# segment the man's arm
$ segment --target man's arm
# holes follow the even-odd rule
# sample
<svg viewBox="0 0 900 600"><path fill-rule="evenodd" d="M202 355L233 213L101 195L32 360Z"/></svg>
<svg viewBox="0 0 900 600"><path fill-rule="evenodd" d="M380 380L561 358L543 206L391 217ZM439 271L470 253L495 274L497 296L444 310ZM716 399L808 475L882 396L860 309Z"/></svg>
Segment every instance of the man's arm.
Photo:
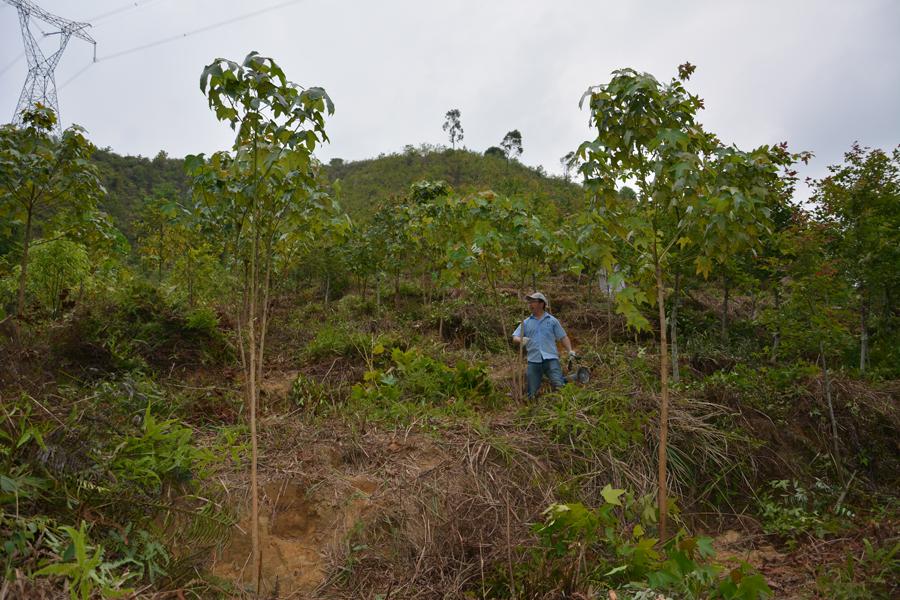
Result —
<svg viewBox="0 0 900 600"><path fill-rule="evenodd" d="M518 344L527 343L529 338L522 335L523 324L521 322L512 335L512 339L514 343Z"/></svg>
<svg viewBox="0 0 900 600"><path fill-rule="evenodd" d="M568 336L562 327L558 320L554 324L556 330L557 340L561 342L567 353L572 354L573 350L571 342Z"/></svg>

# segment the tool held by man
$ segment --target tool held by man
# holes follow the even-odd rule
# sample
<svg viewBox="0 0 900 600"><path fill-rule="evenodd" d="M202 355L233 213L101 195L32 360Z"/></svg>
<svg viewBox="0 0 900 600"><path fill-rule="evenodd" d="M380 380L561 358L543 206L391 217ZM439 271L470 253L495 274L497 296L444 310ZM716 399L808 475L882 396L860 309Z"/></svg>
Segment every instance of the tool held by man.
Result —
<svg viewBox="0 0 900 600"><path fill-rule="evenodd" d="M557 389L566 383L560 364L557 342L561 343L570 357L574 352L571 342L559 321L547 311L549 303L545 295L540 292L534 292L525 297L531 314L514 331L512 337L514 342L520 344L520 356L527 356L526 376L529 399L534 399L545 377L549 380L553 388Z"/></svg>
<svg viewBox="0 0 900 600"><path fill-rule="evenodd" d="M568 354L565 379L569 383L587 384L590 380L590 372L589 368L580 363L581 355L573 351Z"/></svg>

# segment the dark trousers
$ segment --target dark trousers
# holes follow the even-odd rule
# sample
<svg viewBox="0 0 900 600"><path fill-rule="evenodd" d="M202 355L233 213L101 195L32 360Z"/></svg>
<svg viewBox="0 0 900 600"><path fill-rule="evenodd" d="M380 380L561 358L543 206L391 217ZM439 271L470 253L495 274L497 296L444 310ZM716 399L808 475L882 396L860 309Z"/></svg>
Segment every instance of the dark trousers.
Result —
<svg viewBox="0 0 900 600"><path fill-rule="evenodd" d="M534 398L538 391L544 376L548 377L554 389L557 389L565 384L560 364L558 359L546 359L539 363L533 362L527 362L527 372L526 370L528 394L529 398Z"/></svg>

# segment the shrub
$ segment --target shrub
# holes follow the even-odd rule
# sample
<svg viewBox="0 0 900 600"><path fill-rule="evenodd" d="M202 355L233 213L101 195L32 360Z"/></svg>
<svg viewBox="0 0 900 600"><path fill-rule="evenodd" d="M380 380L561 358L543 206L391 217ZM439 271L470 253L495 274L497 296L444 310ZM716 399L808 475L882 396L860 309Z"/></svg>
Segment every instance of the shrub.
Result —
<svg viewBox="0 0 900 600"><path fill-rule="evenodd" d="M215 363L228 359L232 353L218 327L218 317L211 308L202 306L184 312L186 307L169 305L162 290L146 281L133 280L106 301L95 303L76 314L68 344L61 349L65 357L93 358L93 365L99 370L127 371L142 370L158 365L170 368L174 357L185 357L194 354L193 361Z"/></svg>
<svg viewBox="0 0 900 600"><path fill-rule="evenodd" d="M747 404L764 411L771 416L783 418L790 414L801 397L808 395L808 379L819 375L820 371L818 367L804 361L797 361L780 366L751 366L744 364L739 364L729 371L718 371L703 379L700 385L708 394L717 400L726 402L733 406Z"/></svg>
<svg viewBox="0 0 900 600"><path fill-rule="evenodd" d="M333 303L332 307L337 315L344 319L350 320L364 316L370 316L374 314L376 309L374 297L364 297L353 293L345 295Z"/></svg>
<svg viewBox="0 0 900 600"><path fill-rule="evenodd" d="M307 345L304 352L304 359L312 361L321 360L328 357L341 357L364 356L365 350L371 346L372 342L370 337L347 327L341 327L328 324L317 331L315 337Z"/></svg>
<svg viewBox="0 0 900 600"><path fill-rule="evenodd" d="M61 528L69 539L68 544L58 538L50 530L46 531L51 538L51 546L59 559L46 561L43 567L33 574L37 577L50 575L66 577L71 599L87 600L97 591L105 597L118 597L130 594L132 590L122 587L135 576L129 573L119 574L114 572L123 565L104 560L104 547L90 544L87 536L86 523L82 521L79 530L66 525Z"/></svg>
<svg viewBox="0 0 900 600"><path fill-rule="evenodd" d="M610 450L619 454L631 445L640 443L644 435L642 430L650 417L635 409L631 400L626 396L594 390L573 385L566 385L556 392L546 396L531 416L553 441L577 448L586 453Z"/></svg>
<svg viewBox="0 0 900 600"><path fill-rule="evenodd" d="M778 480L770 481L767 489L757 499L759 515L765 532L779 537L790 546L796 545L798 538L805 535L814 535L818 537L837 531L850 524L853 513L844 507L834 512L832 508L840 491L817 479L812 490L795 480Z"/></svg>
<svg viewBox="0 0 900 600"><path fill-rule="evenodd" d="M65 304L72 302L77 291L84 288L89 279L91 264L86 250L83 245L64 239L59 239L38 243L33 247L28 267L26 293L33 298L41 309L55 316L61 312ZM10 302L18 287L20 267L15 266L9 276L0 281L0 305L5 297Z"/></svg>
<svg viewBox="0 0 900 600"><path fill-rule="evenodd" d="M317 408L327 400L331 398L327 388L313 379L305 376L301 373L297 377L292 384L288 397L292 405L298 408L303 408L314 413Z"/></svg>
<svg viewBox="0 0 900 600"><path fill-rule="evenodd" d="M215 337L218 333L218 329L219 321L215 311L208 307L198 307L187 312L185 316L185 328L190 331L209 337Z"/></svg>
<svg viewBox="0 0 900 600"><path fill-rule="evenodd" d="M193 477L195 469L202 470L204 466L212 461L212 457L208 451L202 450L192 445L192 431L173 419L159 421L154 417L148 404L143 417L140 435L134 436L126 436L122 442L116 446L111 455L103 458L118 481L132 482L146 489L159 489L166 483L179 483L188 481Z"/></svg>
<svg viewBox="0 0 900 600"><path fill-rule="evenodd" d="M532 526L538 544L527 551L515 570L515 594L504 568L491 583L490 597L540 597L552 591L567 597L579 596L590 590L627 588L632 590L651 589L685 599L755 599L769 597L771 593L763 578L744 565L729 571L716 563L711 539L702 537L696 538L682 532L663 545L662 552L656 548L658 539L648 536L647 530L656 515L624 489L615 489L608 485L602 491L603 504L595 509L579 503L550 505L544 513L545 520Z"/></svg>
<svg viewBox="0 0 900 600"><path fill-rule="evenodd" d="M351 400L356 407L370 413L373 418L385 417L403 422L417 416L445 414L471 414L473 408L495 406L499 403L500 398L488 376L487 367L482 364L468 364L462 361L451 367L422 353L415 348L405 351L395 347L391 353L391 365L383 369L375 367L373 360L361 384L354 385L351 392ZM386 353L384 347L379 344L372 350L374 359Z"/></svg>
<svg viewBox="0 0 900 600"><path fill-rule="evenodd" d="M116 381L100 381L87 388L60 387L55 398L64 415L67 403L72 406L66 421L30 411L33 402L27 398L4 405L0 426L0 539L0 560L6 577L17 571L29 576L39 558L54 557L33 574L66 576L70 590L84 598L97 591L107 596L122 587L122 583L161 576L169 563L169 548L189 543L195 548L219 542L233 519L221 510L207 489L198 494L205 471L214 454L195 445L192 430L176 420L157 416L172 403L153 382L135 374ZM117 523L128 524L133 535L127 541ZM84 517L94 522L92 528L81 522ZM64 524L81 523L78 528Z"/></svg>
<svg viewBox="0 0 900 600"><path fill-rule="evenodd" d="M816 591L824 598L831 598L837 600L866 600L878 598L897 598L900 593L900 542L895 539L872 543L869 539L864 539L862 553L848 552L843 565L836 568L832 566L820 568L816 582Z"/></svg>

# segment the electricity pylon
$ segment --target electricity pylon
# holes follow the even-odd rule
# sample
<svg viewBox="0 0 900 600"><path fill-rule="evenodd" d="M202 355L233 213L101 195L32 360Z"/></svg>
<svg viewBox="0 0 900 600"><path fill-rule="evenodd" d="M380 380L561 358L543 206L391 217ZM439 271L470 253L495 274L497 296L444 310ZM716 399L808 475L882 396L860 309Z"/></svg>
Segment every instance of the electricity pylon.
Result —
<svg viewBox="0 0 900 600"><path fill-rule="evenodd" d="M28 67L28 73L13 116L13 123L22 124L21 111L32 108L37 102L52 109L57 116L56 127L58 133L61 129L54 71L71 37L75 36L94 45L94 62L96 62L96 41L85 31L91 24L61 18L46 12L30 0L2 0L18 9ZM31 30L29 22L32 17L53 26L57 30L44 33L43 36L59 35L59 48L47 56L40 47Z"/></svg>

